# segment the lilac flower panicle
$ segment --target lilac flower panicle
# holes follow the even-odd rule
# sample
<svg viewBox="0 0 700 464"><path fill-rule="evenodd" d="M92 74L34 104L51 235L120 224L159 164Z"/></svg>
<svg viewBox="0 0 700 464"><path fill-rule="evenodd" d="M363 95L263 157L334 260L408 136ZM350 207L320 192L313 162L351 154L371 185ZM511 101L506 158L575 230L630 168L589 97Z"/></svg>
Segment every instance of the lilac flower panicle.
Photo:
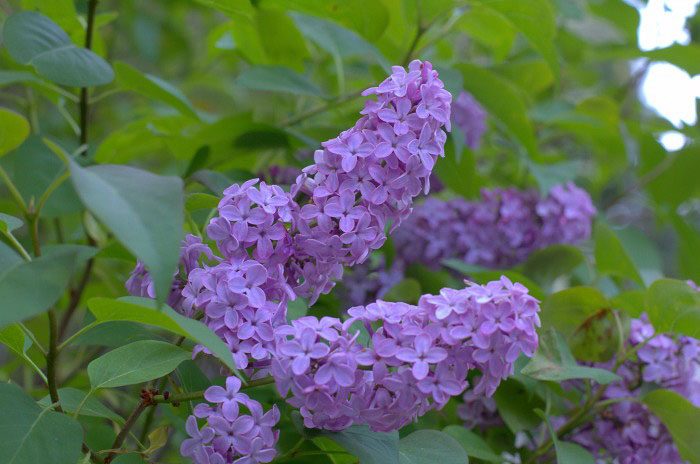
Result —
<svg viewBox="0 0 700 464"><path fill-rule="evenodd" d="M241 383L238 377L227 377L226 387L212 386L205 391L205 399L216 406L203 403L195 407L194 414L187 419L186 430L190 437L182 442L180 451L183 456L191 458L195 464L254 464L271 462L276 455L275 447L279 434L274 428L280 417L279 411L275 405L270 411L264 412L262 405L239 391ZM206 424L200 429L197 422L198 418L206 420ZM249 414L242 414L242 408L246 409Z"/></svg>
<svg viewBox="0 0 700 464"><path fill-rule="evenodd" d="M511 189L482 190L480 202L472 202L459 198L446 201L430 198L414 209L413 213L395 233L394 239L399 261L403 264L421 263L434 267L444 260L450 258L461 259L469 263L495 268L509 267L525 260L533 251L554 244L574 244L584 241L590 236L592 218L596 211L588 194L571 183L554 186L546 197L540 199L536 192Z"/></svg>
<svg viewBox="0 0 700 464"><path fill-rule="evenodd" d="M374 431L388 431L398 429L430 410L443 407L451 397L461 394L469 385L465 378L470 369L479 369L482 375L469 391L480 397L492 395L501 380L512 374L515 361L520 354L532 356L537 346L538 303L522 285L513 283L505 277L484 286L472 284L462 290L444 289L437 295L424 295L416 306L403 303L378 302L349 309L350 319L304 317L275 329L277 351L272 361L272 372L280 392L292 406L299 408L306 427L340 430L354 424L366 424ZM371 342L366 347L358 341L357 323L367 331Z"/></svg>
<svg viewBox="0 0 700 464"><path fill-rule="evenodd" d="M486 119L487 113L471 94L463 90L453 102L452 111L452 118L454 123L464 135L465 139L464 143L473 150L478 149L481 144L481 140L486 130Z"/></svg>

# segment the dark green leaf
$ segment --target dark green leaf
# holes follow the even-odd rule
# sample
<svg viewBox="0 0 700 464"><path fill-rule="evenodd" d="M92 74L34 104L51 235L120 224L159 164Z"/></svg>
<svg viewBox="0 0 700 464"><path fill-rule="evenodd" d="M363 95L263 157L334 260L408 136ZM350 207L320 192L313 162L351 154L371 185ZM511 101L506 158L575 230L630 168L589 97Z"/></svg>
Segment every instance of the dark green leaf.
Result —
<svg viewBox="0 0 700 464"><path fill-rule="evenodd" d="M144 96L166 104L174 108L184 115L197 119L199 118L196 112L187 98L178 88L156 76L143 73L124 62L116 62L114 66L115 67L117 83L124 88L134 91Z"/></svg>
<svg viewBox="0 0 700 464"><path fill-rule="evenodd" d="M30 133L30 127L28 121L22 116L10 110L4 108L0 108L0 157L20 146Z"/></svg>
<svg viewBox="0 0 700 464"><path fill-rule="evenodd" d="M450 425L443 429L443 431L453 437L463 448L466 452L468 456L482 460L500 464L503 459L495 453L482 437L463 426L459 425Z"/></svg>
<svg viewBox="0 0 700 464"><path fill-rule="evenodd" d="M175 345L159 341L147 340L132 343L111 351L94 360L88 365L87 370L92 390L136 384L161 377L175 370L180 363L190 358L190 353Z"/></svg>
<svg viewBox="0 0 700 464"><path fill-rule="evenodd" d="M243 71L238 77L236 81L238 85L249 89L265 91L289 93L299 95L306 95L322 97L323 93L318 87L304 76L293 71L291 69L277 66L256 66Z"/></svg>
<svg viewBox="0 0 700 464"><path fill-rule="evenodd" d="M449 464L464 464L468 463L468 458L467 454L460 444L449 434L435 430L418 430L403 438L399 442L399 462L402 464L430 464L434 463Z"/></svg>
<svg viewBox="0 0 700 464"><path fill-rule="evenodd" d="M69 282L73 272L79 268L81 264L94 255L96 251L94 248L76 245L64 245L54 247L45 251L44 255L30 262L21 262L10 268L3 270L0 274L0 299L3 303L0 312L0 327L4 326L13 322L22 321L38 314L49 308L62 294Z"/></svg>
<svg viewBox="0 0 700 464"><path fill-rule="evenodd" d="M494 396L499 413L510 430L514 433L525 430L531 430L538 426L541 422L537 414L534 413L534 409L543 407L543 403L538 397L532 396L530 392L519 382L509 378L500 385Z"/></svg>
<svg viewBox="0 0 700 464"><path fill-rule="evenodd" d="M554 245L537 251L531 255L523 265L523 274L530 277L541 285L546 286L550 285L557 277L571 272L579 265L585 261L583 253L576 247L569 245Z"/></svg>
<svg viewBox="0 0 700 464"><path fill-rule="evenodd" d="M212 210L210 209L216 208L219 202L219 198L215 196L209 194L203 193L194 193L187 196L185 202L186 210L190 212L198 210L205 209Z"/></svg>
<svg viewBox="0 0 700 464"><path fill-rule="evenodd" d="M594 226L595 256L598 271L603 274L608 274L631 279L643 286L643 281L630 257L619 239L611 229L601 221L597 221Z"/></svg>
<svg viewBox="0 0 700 464"><path fill-rule="evenodd" d="M361 464L399 464L399 441L398 432L392 432L388 433L371 431L366 425L355 425L339 432L322 432L322 435L329 438L342 446L350 453L359 458Z"/></svg>
<svg viewBox="0 0 700 464"><path fill-rule="evenodd" d="M417 280L410 278L406 278L389 289L382 299L386 301L401 302L405 302L411 304L416 304L421 295L421 288L420 284Z"/></svg>
<svg viewBox="0 0 700 464"><path fill-rule="evenodd" d="M35 12L23 11L10 16L5 23L3 32L5 45L12 57L20 63L33 66L39 75L59 84L79 87L96 86L111 82L114 77L114 73L109 64L93 52L84 48L77 47L63 30L46 16Z"/></svg>
<svg viewBox="0 0 700 464"><path fill-rule="evenodd" d="M260 42L267 58L266 62L270 64L277 64L303 70L303 61L308 55L305 40L292 19L283 11L276 9L263 7L257 9L255 17L255 26L258 32Z"/></svg>
<svg viewBox="0 0 700 464"><path fill-rule="evenodd" d="M601 384L607 384L619 380L619 376L607 370L578 365L565 341L553 328L540 334L538 351L529 363L521 370L521 374L540 380L545 380L559 382L571 379L591 379Z"/></svg>
<svg viewBox="0 0 700 464"><path fill-rule="evenodd" d="M131 321L154 326L186 337L206 347L229 368L235 371L232 356L225 343L205 325L199 321L185 317L164 305L158 309L154 301L142 298L129 297L116 300L101 298L94 298L88 301L88 307L99 322L116 321Z"/></svg>
<svg viewBox="0 0 700 464"><path fill-rule="evenodd" d="M42 409L16 385L7 383L0 383L0 409L4 412L0 417L0 430L2 430L2 440L0 440L0 462L7 464L75 464L81 456L81 446L83 433L79 423L64 414L55 412L47 408Z"/></svg>
<svg viewBox="0 0 700 464"><path fill-rule="evenodd" d="M144 262L153 277L157 298L164 302L169 292L178 263L180 243L183 236L183 210L184 204L182 179L178 178L158 176L145 171L125 166L103 165L83 168L72 162L71 169L73 184L81 199L88 209L111 230L122 244Z"/></svg>
<svg viewBox="0 0 700 464"><path fill-rule="evenodd" d="M75 413L80 406L80 415L105 418L118 423L124 423L123 418L111 410L96 398L91 396L85 400L88 393L74 388L60 388L58 392L62 409L68 413ZM50 396L48 394L37 403L43 407L49 407L51 404Z"/></svg>
<svg viewBox="0 0 700 464"><path fill-rule="evenodd" d="M693 464L700 464L700 427L700 409L691 403L687 399L675 392L668 390L659 389L651 391L641 398L644 403L667 427L682 458Z"/></svg>

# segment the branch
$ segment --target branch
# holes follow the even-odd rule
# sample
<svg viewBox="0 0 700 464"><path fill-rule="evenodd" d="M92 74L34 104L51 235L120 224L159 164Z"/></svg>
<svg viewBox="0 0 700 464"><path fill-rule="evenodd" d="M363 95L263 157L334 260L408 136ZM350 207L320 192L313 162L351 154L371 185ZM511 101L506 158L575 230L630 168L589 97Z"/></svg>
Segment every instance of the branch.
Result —
<svg viewBox="0 0 700 464"><path fill-rule="evenodd" d="M89 104L88 91L87 86L80 89L80 145L86 145L88 138L88 131L87 133ZM93 36L95 14L98 0L89 0L88 4L87 23L85 42L85 49L91 49Z"/></svg>
<svg viewBox="0 0 700 464"><path fill-rule="evenodd" d="M169 394L167 393L154 395L152 399L153 403L159 404L160 403L170 403L174 405L177 405L182 402L187 401L203 399L204 397L204 391L187 392L178 394ZM248 382L241 387L243 389L266 385L274 383L274 378L270 376L261 379L253 380Z"/></svg>

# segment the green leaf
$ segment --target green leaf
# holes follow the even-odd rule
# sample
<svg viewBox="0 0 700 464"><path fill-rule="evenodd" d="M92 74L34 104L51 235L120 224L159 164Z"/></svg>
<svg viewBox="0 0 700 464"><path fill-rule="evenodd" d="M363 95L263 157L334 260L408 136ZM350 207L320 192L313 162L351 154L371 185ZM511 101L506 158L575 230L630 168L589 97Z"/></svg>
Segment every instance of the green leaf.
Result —
<svg viewBox="0 0 700 464"><path fill-rule="evenodd" d="M406 278L396 284L389 289L382 299L386 301L399 302L405 302L411 304L416 304L422 293L420 284L417 280L410 278Z"/></svg>
<svg viewBox="0 0 700 464"><path fill-rule="evenodd" d="M398 432L372 432L367 425L354 425L339 432L321 432L321 435L329 438L339 444L349 452L359 459L360 464L399 464L399 439Z"/></svg>
<svg viewBox="0 0 700 464"><path fill-rule="evenodd" d="M190 212L203 209L212 210L210 209L216 208L220 200L218 197L209 194L203 193L194 193L187 196L185 202L186 210Z"/></svg>
<svg viewBox="0 0 700 464"><path fill-rule="evenodd" d="M469 91L487 110L491 114L498 119L506 128L524 147L532 155L537 154L537 145L532 126L528 118L526 105L513 84L493 72L476 65L461 63L455 67L462 72L464 79L463 83L465 90Z"/></svg>
<svg viewBox="0 0 700 464"><path fill-rule="evenodd" d="M362 0L275 0L275 3L287 9L307 13L336 21L344 26L357 32L367 40L374 41L380 38L387 27L390 17L389 12L382 2L369 2Z"/></svg>
<svg viewBox="0 0 700 464"><path fill-rule="evenodd" d="M542 305L541 317L543 323L543 327L554 327L563 334L566 339L576 330L580 324L600 310L609 306L607 298L596 288L583 286L579 286L563 290L553 294L544 301Z"/></svg>
<svg viewBox="0 0 700 464"><path fill-rule="evenodd" d="M556 19L554 10L549 0L530 0L526 1L516 0L481 0L481 4L499 13L505 18L520 32L524 35L531 44L546 60L555 76L559 76L559 61L555 47Z"/></svg>
<svg viewBox="0 0 700 464"><path fill-rule="evenodd" d="M591 379L603 385L619 380L619 376L605 369L594 368L578 365L565 341L553 328L541 334L538 349L535 355L521 371L521 374L540 380L560 382L571 379Z"/></svg>
<svg viewBox="0 0 700 464"><path fill-rule="evenodd" d="M8 233L13 231L21 227L23 223L20 219L10 215L4 213L0 213L0 232Z"/></svg>
<svg viewBox="0 0 700 464"><path fill-rule="evenodd" d="M75 46L66 33L56 24L47 17L39 13L27 11L23 11L10 16L5 23L3 32L5 45L12 58L22 64L33 66L39 75L59 84L80 87L95 86L110 83L114 77L114 72L107 62L90 50Z"/></svg>
<svg viewBox="0 0 700 464"><path fill-rule="evenodd" d="M32 344L31 340L25 338L25 334L19 324L12 324L0 330L0 343L5 345L20 356L24 357L26 352Z"/></svg>
<svg viewBox="0 0 700 464"><path fill-rule="evenodd" d="M546 414L542 410L538 409L534 412L543 419L551 436L552 441L554 445L558 464L595 464L596 461L590 453L578 444L567 442L563 442L559 440Z"/></svg>
<svg viewBox="0 0 700 464"><path fill-rule="evenodd" d="M514 433L525 430L531 430L538 426L541 422L538 416L534 413L534 409L543 407L544 403L537 397L532 395L521 383L513 379L508 379L502 382L494 395L494 399L496 403L499 414L502 418L510 430Z"/></svg>
<svg viewBox="0 0 700 464"><path fill-rule="evenodd" d="M594 227L593 236L595 244L594 253L598 271L603 274L613 275L630 279L638 283L643 286L644 283L635 266L616 234L605 224L601 221L596 221Z"/></svg>
<svg viewBox="0 0 700 464"><path fill-rule="evenodd" d="M700 337L700 292L693 289L684 281L668 279L661 279L651 284L647 291L645 299L645 309L650 321L657 332L672 332L697 338Z"/></svg>
<svg viewBox="0 0 700 464"><path fill-rule="evenodd" d="M179 260L179 248L183 235L184 207L183 184L181 178L159 176L148 172L126 166L104 165L83 168L72 162L71 166L72 180L76 191L87 208L114 233L117 239L144 263L152 275L158 300L163 302L168 295Z"/></svg>
<svg viewBox="0 0 700 464"><path fill-rule="evenodd" d="M700 249L700 230L687 223L683 218L677 216L672 219L674 227L678 235L678 246L677 257L681 274L694 280L700 283L700 261L695 256L695 251Z"/></svg>
<svg viewBox="0 0 700 464"><path fill-rule="evenodd" d="M199 119L198 115L187 98L178 88L156 76L143 73L124 62L116 62L114 65L117 83L124 88L134 91L144 96L168 105L177 110L184 115L189 116L195 119Z"/></svg>
<svg viewBox="0 0 700 464"><path fill-rule="evenodd" d="M231 370L236 371L231 354L226 344L202 322L183 316L167 306L157 307L154 301L143 298L128 297L117 300L102 298L93 298L88 301L88 307L99 323L111 321L132 321L157 327L188 338L206 347Z"/></svg>
<svg viewBox="0 0 700 464"><path fill-rule="evenodd" d="M303 70L303 61L308 55L305 40L292 19L283 11L276 9L263 7L257 9L255 17L255 26L258 32L259 38L269 64L277 64Z"/></svg>
<svg viewBox="0 0 700 464"><path fill-rule="evenodd" d="M528 257L527 261L523 265L523 274L530 277L541 285L546 286L550 285L558 277L571 272L579 265L585 261L584 254L577 248L570 245L554 245L537 251Z"/></svg>
<svg viewBox="0 0 700 464"><path fill-rule="evenodd" d="M667 427L682 458L693 464L700 464L700 427L700 409L691 403L687 399L675 392L669 390L659 389L649 392L641 398L643 402Z"/></svg>
<svg viewBox="0 0 700 464"><path fill-rule="evenodd" d="M489 48L493 51L494 59L499 62L505 59L511 50L516 37L517 33L511 22L498 12L479 3L474 3L459 20L459 27L468 34L471 38Z"/></svg>
<svg viewBox="0 0 700 464"><path fill-rule="evenodd" d="M190 353L175 345L161 341L147 340L135 342L113 350L94 360L88 365L87 370L92 390L116 387L144 382L161 377L175 370L180 363L190 358Z"/></svg>
<svg viewBox="0 0 700 464"><path fill-rule="evenodd" d="M441 431L424 429L416 431L401 439L399 443L399 460L400 464L430 464L434 463L447 464L464 464L468 463L468 458L467 454L460 444L450 435Z"/></svg>
<svg viewBox="0 0 700 464"><path fill-rule="evenodd" d="M254 66L242 72L236 80L236 84L249 89L276 92L289 93L297 95L306 95L320 97L324 96L322 91L313 83L304 76L295 72L288 68L277 66Z"/></svg>
<svg viewBox="0 0 700 464"><path fill-rule="evenodd" d="M482 437L463 426L455 425L449 425L442 430L454 438L462 447L466 452L468 456L482 460L500 464L503 459L495 453Z"/></svg>
<svg viewBox="0 0 700 464"><path fill-rule="evenodd" d="M4 108L0 108L0 157L20 146L30 133L30 126L27 120L22 116L10 110Z"/></svg>
<svg viewBox="0 0 700 464"><path fill-rule="evenodd" d="M81 456L81 447L83 432L79 423L64 414L59 413L46 408L42 409L16 385L7 383L0 383L0 409L4 412L0 416L0 430L2 430L2 440L0 440L0 462L7 464L75 464Z"/></svg>
<svg viewBox="0 0 700 464"><path fill-rule="evenodd" d="M36 202L56 179L65 172L66 168L62 161L50 151L38 135L30 135L20 147L0 159L0 163L13 181L26 203ZM41 212L41 218L53 218L58 216L80 212L83 208L70 182L63 182L49 197Z"/></svg>
<svg viewBox="0 0 700 464"><path fill-rule="evenodd" d="M292 17L303 34L313 41L317 45L338 59L353 57L371 57L384 68L388 70L390 66L387 60L376 47L354 32L343 27L333 22L316 17L297 13L292 13Z"/></svg>
<svg viewBox="0 0 700 464"><path fill-rule="evenodd" d="M63 410L68 413L74 413L79 410L80 415L105 418L118 423L123 423L124 419L120 416L111 410L96 398L92 397L85 399L88 393L74 388L60 388L58 392L60 400L60 404ZM51 404L50 396L48 394L37 403L43 407L49 407Z"/></svg>
<svg viewBox="0 0 700 464"><path fill-rule="evenodd" d="M650 176L652 180L647 184L647 190L658 204L667 204L674 208L688 199L696 197L700 194L700 183L694 173L700 172L700 150L696 145L692 145L688 148L667 156L673 156L668 167L652 167L660 170L660 174L655 175L649 171L640 174ZM660 162L669 162L664 160Z"/></svg>
<svg viewBox="0 0 700 464"><path fill-rule="evenodd" d="M44 311L54 304L63 293L73 273L86 261L95 254L96 249L77 245L62 245L45 249L44 255L29 262L20 262L0 273L0 299L3 303L0 312L0 327L30 318Z"/></svg>

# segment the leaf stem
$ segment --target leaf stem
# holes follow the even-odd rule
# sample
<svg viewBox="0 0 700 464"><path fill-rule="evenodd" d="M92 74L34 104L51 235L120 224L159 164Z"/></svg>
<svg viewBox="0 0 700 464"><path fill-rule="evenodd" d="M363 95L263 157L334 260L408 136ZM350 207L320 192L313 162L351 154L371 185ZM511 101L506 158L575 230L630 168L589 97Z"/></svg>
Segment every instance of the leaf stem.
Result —
<svg viewBox="0 0 700 464"><path fill-rule="evenodd" d="M133 427L140 416L151 404L150 402L142 398L127 419L124 425L115 439L110 449L111 450L104 461L105 464L109 464L113 460L116 453L114 450L118 450L122 445L132 427Z"/></svg>
<svg viewBox="0 0 700 464"><path fill-rule="evenodd" d="M5 184L11 195L22 211L23 214L26 214L27 210L27 206L22 196L17 188L10 178L5 170L0 165L0 178Z"/></svg>
<svg viewBox="0 0 700 464"><path fill-rule="evenodd" d="M29 254L26 250L21 244L14 236L11 232L7 231L2 231L3 235L5 236L16 251L21 255L24 260L28 262L32 260L31 256Z"/></svg>
<svg viewBox="0 0 700 464"><path fill-rule="evenodd" d="M322 113L343 103L345 103L355 99L361 96L362 91L355 91L335 98L296 116L286 120L281 123L281 127L287 127L295 125L305 120L318 114Z"/></svg>

